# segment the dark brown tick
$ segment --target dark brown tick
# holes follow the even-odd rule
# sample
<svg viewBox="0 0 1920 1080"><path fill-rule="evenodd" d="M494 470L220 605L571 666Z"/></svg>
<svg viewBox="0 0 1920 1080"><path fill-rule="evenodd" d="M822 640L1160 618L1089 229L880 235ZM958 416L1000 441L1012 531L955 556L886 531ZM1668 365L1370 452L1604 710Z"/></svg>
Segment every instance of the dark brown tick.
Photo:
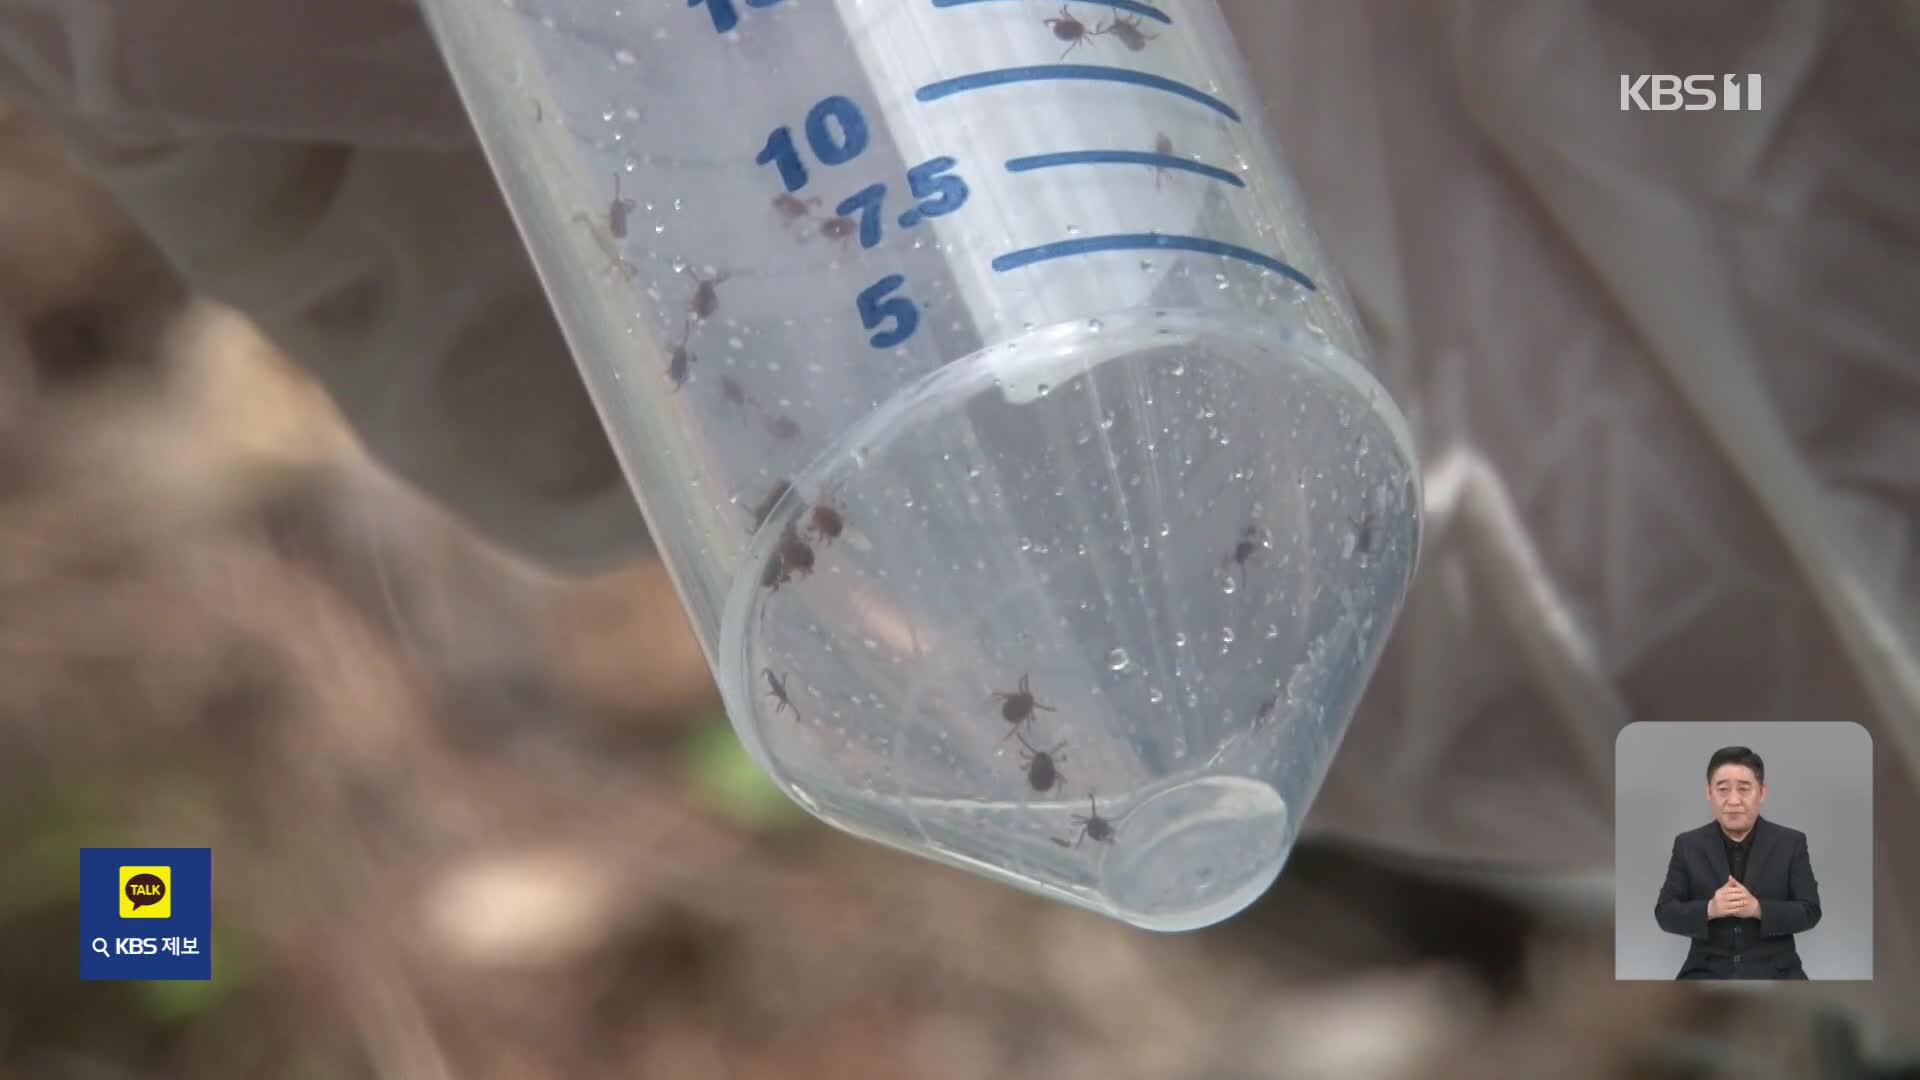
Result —
<svg viewBox="0 0 1920 1080"><path fill-rule="evenodd" d="M1062 59L1076 48L1088 41L1091 35L1087 27L1069 12L1067 6L1063 5L1058 16L1042 20L1045 25L1049 26L1056 39L1069 43L1061 55Z"/></svg>
<svg viewBox="0 0 1920 1080"><path fill-rule="evenodd" d="M1072 843L1059 838L1052 838L1054 843L1063 847L1077 847L1083 839L1090 839L1098 843L1112 843L1115 835L1113 826L1111 821L1098 814L1093 795L1089 792L1090 815L1073 815L1071 820L1079 831Z"/></svg>
<svg viewBox="0 0 1920 1080"><path fill-rule="evenodd" d="M1270 696L1259 702L1254 715L1254 725L1258 726L1270 720L1277 705L1277 697Z"/></svg>
<svg viewBox="0 0 1920 1080"><path fill-rule="evenodd" d="M698 274L694 275L697 286L688 306L689 314L695 319L707 319L717 310L719 300L717 287L729 279L730 274L722 272L710 277L703 277Z"/></svg>
<svg viewBox="0 0 1920 1080"><path fill-rule="evenodd" d="M811 573L815 564L815 553L812 547L800 537L794 525L790 522L780 540L778 554L785 577L795 576L804 577Z"/></svg>
<svg viewBox="0 0 1920 1080"><path fill-rule="evenodd" d="M621 182L620 174L616 172L614 177L615 194L608 207L608 229L615 239L625 239L628 234L629 217L636 204L633 199L623 197L620 190Z"/></svg>
<svg viewBox="0 0 1920 1080"><path fill-rule="evenodd" d="M771 437L777 440L784 441L791 440L800 434L800 425L787 415L769 416L765 421L766 430Z"/></svg>
<svg viewBox="0 0 1920 1080"><path fill-rule="evenodd" d="M1046 751L1035 749L1022 734L1020 740L1024 748L1021 755L1023 764L1027 769L1030 786L1037 792L1046 792L1066 782L1065 774L1057 766L1067 760L1063 750L1067 744L1063 742Z"/></svg>
<svg viewBox="0 0 1920 1080"><path fill-rule="evenodd" d="M691 368L697 359L692 351L684 344L673 346L670 352L668 370L668 376L676 394L689 378Z"/></svg>
<svg viewBox="0 0 1920 1080"><path fill-rule="evenodd" d="M775 592L790 579L787 573L780 553L776 551L768 560L763 568L760 580L761 586L771 592Z"/></svg>
<svg viewBox="0 0 1920 1080"><path fill-rule="evenodd" d="M1224 566L1230 562L1236 566L1243 587L1245 583L1246 563L1261 546L1259 529L1255 526L1249 525L1242 532L1239 540L1222 564Z"/></svg>
<svg viewBox="0 0 1920 1080"><path fill-rule="evenodd" d="M731 375L722 375L719 382L721 396L729 405L742 406L748 404L749 398L745 390L739 382Z"/></svg>
<svg viewBox="0 0 1920 1080"><path fill-rule="evenodd" d="M844 518L840 511L833 506L823 503L814 507L809 516L810 529L823 545L829 544L840 537L844 528Z"/></svg>
<svg viewBox="0 0 1920 1080"><path fill-rule="evenodd" d="M776 701L774 712L776 716L788 709L794 712L796 720L800 719L799 711L792 701L787 690L786 681L769 668L763 668L763 674L769 686L768 696Z"/></svg>
<svg viewBox="0 0 1920 1080"><path fill-rule="evenodd" d="M1023 674L1018 681L1018 690L1011 692L993 691L993 699L1002 703L1002 716L1012 727L1008 734L1010 736L1018 732L1020 725L1030 722L1036 710L1055 712L1053 707L1041 704L1030 690L1029 674Z"/></svg>
<svg viewBox="0 0 1920 1080"><path fill-rule="evenodd" d="M821 204L819 197L810 197L803 199L789 192L783 192L773 197L772 204L775 211L786 221L790 223L808 218Z"/></svg>
<svg viewBox="0 0 1920 1080"><path fill-rule="evenodd" d="M814 566L815 556L812 548L800 538L794 525L790 522L782 534L777 548L763 569L760 581L762 586L774 592L797 576L804 577L810 574Z"/></svg>
<svg viewBox="0 0 1920 1080"><path fill-rule="evenodd" d="M1172 155L1174 151L1174 145L1170 137L1163 133L1159 133L1156 138L1154 147L1155 152L1162 155ZM1155 166L1155 182L1156 190L1160 187L1163 178L1168 175L1167 170L1164 166Z"/></svg>
<svg viewBox="0 0 1920 1080"><path fill-rule="evenodd" d="M1141 52L1157 36L1146 34L1141 28L1141 17L1135 16L1130 19L1123 17L1115 17L1111 22L1092 32L1095 36L1109 34L1118 38L1129 51Z"/></svg>
<svg viewBox="0 0 1920 1080"><path fill-rule="evenodd" d="M1374 551L1376 518L1372 510L1367 510L1351 520L1353 531L1353 554L1359 565L1364 568L1368 565Z"/></svg>
<svg viewBox="0 0 1920 1080"><path fill-rule="evenodd" d="M837 216L823 221L819 228L820 234L832 240L841 242L843 246L854 237L857 231L857 224L851 217Z"/></svg>

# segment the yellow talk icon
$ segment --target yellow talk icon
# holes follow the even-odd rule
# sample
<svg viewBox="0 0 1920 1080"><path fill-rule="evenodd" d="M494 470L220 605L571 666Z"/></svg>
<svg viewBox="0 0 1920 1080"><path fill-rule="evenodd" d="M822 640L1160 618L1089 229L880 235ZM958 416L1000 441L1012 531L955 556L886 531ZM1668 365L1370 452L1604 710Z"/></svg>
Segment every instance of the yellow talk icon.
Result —
<svg viewBox="0 0 1920 1080"><path fill-rule="evenodd" d="M121 866L119 870L120 897L119 913L122 918L147 918L166 919L171 917L171 868L166 866Z"/></svg>

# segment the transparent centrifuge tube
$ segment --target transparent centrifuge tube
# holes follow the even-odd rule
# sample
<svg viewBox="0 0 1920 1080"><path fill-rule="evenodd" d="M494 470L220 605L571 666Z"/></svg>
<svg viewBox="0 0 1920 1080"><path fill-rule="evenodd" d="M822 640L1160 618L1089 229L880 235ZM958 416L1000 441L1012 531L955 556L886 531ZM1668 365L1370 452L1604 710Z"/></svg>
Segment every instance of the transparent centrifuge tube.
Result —
<svg viewBox="0 0 1920 1080"><path fill-rule="evenodd" d="M1160 6L1113 0L426 0L429 14L475 124L719 681L733 723L755 759L795 801L838 828L1157 930L1193 928L1226 918L1254 899L1278 874L1402 605L1420 546L1418 468L1406 423L1370 370L1351 309L1307 223L1220 13L1209 0Z"/></svg>

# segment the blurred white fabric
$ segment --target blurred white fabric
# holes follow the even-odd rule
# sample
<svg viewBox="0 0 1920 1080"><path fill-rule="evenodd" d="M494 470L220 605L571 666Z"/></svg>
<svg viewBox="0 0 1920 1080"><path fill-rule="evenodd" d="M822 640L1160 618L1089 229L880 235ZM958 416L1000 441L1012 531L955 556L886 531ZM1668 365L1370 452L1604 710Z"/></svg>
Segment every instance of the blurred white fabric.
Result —
<svg viewBox="0 0 1920 1080"><path fill-rule="evenodd" d="M1224 0L1320 230L1363 310L1381 373L1410 417L1429 467L1430 548L1396 639L1309 822L1311 827L1442 859L1594 872L1612 867L1612 739L1628 720L1815 719L1866 723L1877 743L1879 977L1912 987L1920 972L1920 869L1905 831L1920 818L1920 297L1920 3L1799 0L1379 3ZM200 288L246 310L326 383L377 454L487 529L560 565L603 564L644 544L641 524L418 14L406 0L0 0L0 93L51 112ZM1761 72L1767 89L1760 112L1621 112L1620 73Z"/></svg>

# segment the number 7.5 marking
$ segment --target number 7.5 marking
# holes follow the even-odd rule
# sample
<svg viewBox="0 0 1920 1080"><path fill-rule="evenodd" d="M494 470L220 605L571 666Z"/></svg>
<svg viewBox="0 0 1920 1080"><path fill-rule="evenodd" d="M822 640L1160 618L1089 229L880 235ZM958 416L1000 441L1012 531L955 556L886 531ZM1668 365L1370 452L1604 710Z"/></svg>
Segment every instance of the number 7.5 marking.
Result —
<svg viewBox="0 0 1920 1080"><path fill-rule="evenodd" d="M921 202L900 215L896 223L903 228L912 228L924 220L951 213L964 205L971 192L960 176L947 174L956 166L955 158L943 155L911 168L907 174L910 193ZM877 182L860 190L840 202L833 212L844 219L858 214L858 236L862 249L871 249L881 242L883 229L882 212L887 186Z"/></svg>

